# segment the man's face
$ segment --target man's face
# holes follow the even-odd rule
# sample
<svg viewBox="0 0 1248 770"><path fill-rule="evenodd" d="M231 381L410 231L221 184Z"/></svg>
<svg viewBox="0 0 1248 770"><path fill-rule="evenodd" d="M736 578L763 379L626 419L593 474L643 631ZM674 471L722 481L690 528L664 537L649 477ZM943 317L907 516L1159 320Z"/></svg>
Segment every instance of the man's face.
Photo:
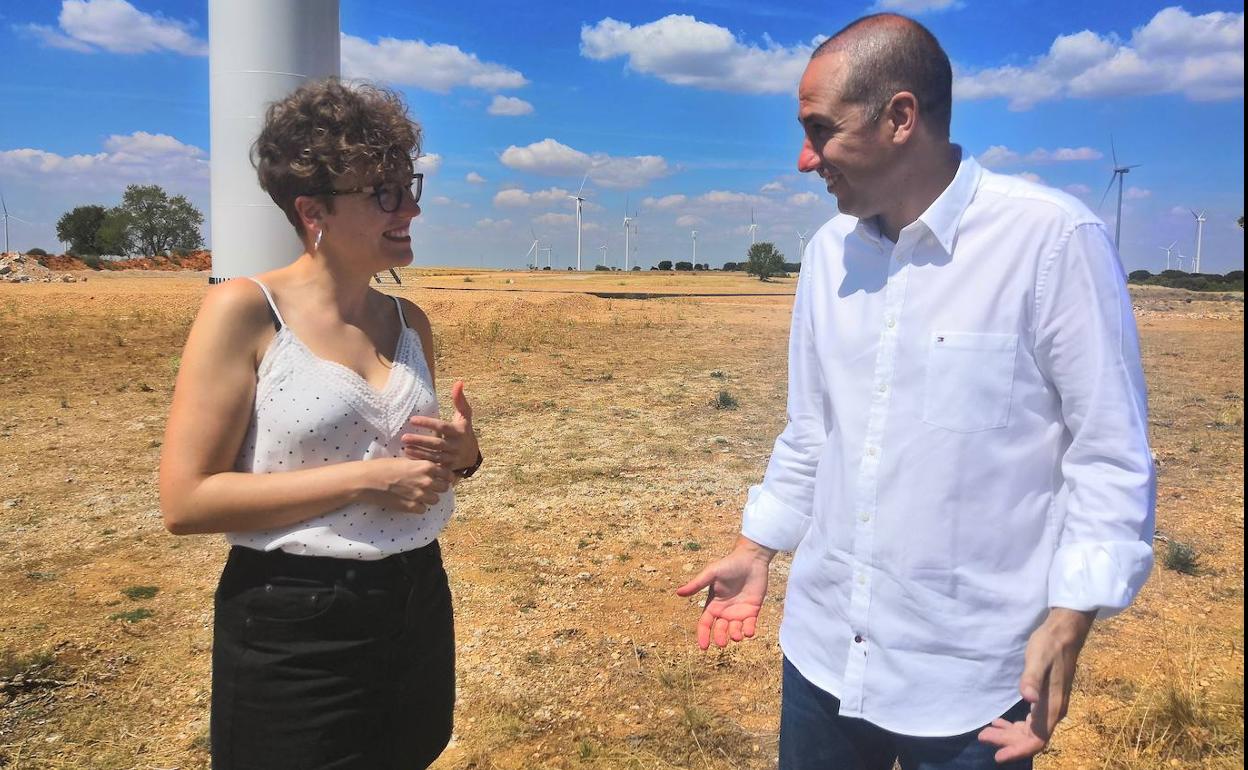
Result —
<svg viewBox="0 0 1248 770"><path fill-rule="evenodd" d="M825 181L828 191L837 198L838 209L842 212L863 219L875 216L885 209L895 191L887 178L893 163L894 149L888 137L888 121L885 116L873 123L866 121L865 105L845 103L840 96L848 70L844 54L832 53L813 59L807 67L799 86L799 120L806 135L798 159L799 172L815 172Z"/></svg>

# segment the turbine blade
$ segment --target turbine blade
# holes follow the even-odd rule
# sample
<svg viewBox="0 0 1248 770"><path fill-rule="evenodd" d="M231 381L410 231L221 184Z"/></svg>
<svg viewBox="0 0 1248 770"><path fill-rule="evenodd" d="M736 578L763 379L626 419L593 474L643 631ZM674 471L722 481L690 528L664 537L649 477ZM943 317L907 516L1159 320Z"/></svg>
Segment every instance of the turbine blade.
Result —
<svg viewBox="0 0 1248 770"><path fill-rule="evenodd" d="M1107 196L1118 176L1119 171L1115 171L1111 176L1111 179L1097 207L1098 212L1103 205Z"/></svg>
<svg viewBox="0 0 1248 770"><path fill-rule="evenodd" d="M577 193L577 197L580 196L587 181L590 171L587 169L583 178L582 182L579 187Z"/></svg>
<svg viewBox="0 0 1248 770"><path fill-rule="evenodd" d="M1112 156L1115 168L1119 167L1116 155L1116 149L1112 133L1110 137L1111 141L1111 156Z"/></svg>

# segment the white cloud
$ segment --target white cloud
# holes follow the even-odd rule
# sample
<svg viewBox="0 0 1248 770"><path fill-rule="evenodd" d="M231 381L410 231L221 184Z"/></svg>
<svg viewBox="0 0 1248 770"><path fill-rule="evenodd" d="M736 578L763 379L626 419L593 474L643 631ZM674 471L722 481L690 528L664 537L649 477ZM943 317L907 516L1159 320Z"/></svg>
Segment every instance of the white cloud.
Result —
<svg viewBox="0 0 1248 770"><path fill-rule="evenodd" d="M502 190L495 195L493 201L494 205L500 207L523 207L533 205L548 205L567 201L571 192L555 186L547 189L530 193L518 188L511 188ZM588 207L588 204L583 204L583 208Z"/></svg>
<svg viewBox="0 0 1248 770"><path fill-rule="evenodd" d="M1139 200L1149 198L1152 194L1151 190L1133 186L1127 188L1124 192L1124 198L1128 200Z"/></svg>
<svg viewBox="0 0 1248 770"><path fill-rule="evenodd" d="M716 205L733 204L731 205L760 203L766 199L759 196L741 192L717 190L712 190L698 197L697 202Z"/></svg>
<svg viewBox="0 0 1248 770"><path fill-rule="evenodd" d="M508 219L497 220L490 218L481 218L474 223L477 228L488 229L497 229L510 227L513 223Z"/></svg>
<svg viewBox="0 0 1248 770"><path fill-rule="evenodd" d="M1102 152L1089 147L1047 149L1039 148L1023 155L999 144L990 147L977 157L980 164L990 169L1022 163L1038 164L1095 160L1104 157Z"/></svg>
<svg viewBox="0 0 1248 770"><path fill-rule="evenodd" d="M530 114L534 112L533 104L519 98L495 95L487 110L490 115L501 116L521 116Z"/></svg>
<svg viewBox="0 0 1248 770"><path fill-rule="evenodd" d="M414 165L415 171L423 173L427 176L431 176L436 174L442 165L443 158L440 154L434 153L428 153L419 157Z"/></svg>
<svg viewBox="0 0 1248 770"><path fill-rule="evenodd" d="M590 179L596 184L610 188L632 188L641 186L672 173L666 162L661 156L611 156L604 153L588 154L564 145L553 139L548 138L524 147L510 146L501 154L500 161L510 169L548 176L578 176L590 171Z"/></svg>
<svg viewBox="0 0 1248 770"><path fill-rule="evenodd" d="M1024 66L1007 66L957 73L954 84L955 98L963 99L1007 98L1012 110L1027 110L1039 102L1064 98L1099 98L1132 95L1176 93L1195 101L1227 100L1244 97L1244 13L1216 12L1194 16L1178 6L1160 10L1147 24L1134 30L1128 42L1111 33L1103 36L1088 30L1056 37L1048 52Z"/></svg>
<svg viewBox="0 0 1248 770"><path fill-rule="evenodd" d="M810 192L802 192L791 196L788 200L789 204L793 206L808 206L818 204L821 200L820 196Z"/></svg>
<svg viewBox="0 0 1248 770"><path fill-rule="evenodd" d="M208 161L203 150L163 134L152 134L140 131L129 135L111 135L104 142L106 152L65 156L41 150L29 148L0 151L0 170L10 174L92 188L114 187L130 183L170 182L206 181L208 177Z"/></svg>
<svg viewBox="0 0 1248 770"><path fill-rule="evenodd" d="M872 7L873 11L892 12L911 15L916 15L928 12L936 12L962 8L964 4L959 0L878 0Z"/></svg>
<svg viewBox="0 0 1248 770"><path fill-rule="evenodd" d="M1065 191L1073 195L1082 196L1090 194L1092 190L1089 186L1079 183L1074 183L1063 188Z"/></svg>
<svg viewBox="0 0 1248 770"><path fill-rule="evenodd" d="M45 25L30 24L20 29L40 39L48 46L86 53L103 51L120 54L136 54L164 51L202 57L208 53L207 43L193 36L194 23L169 19L158 13L150 14L142 12L125 0L63 0L58 18L59 30Z"/></svg>
<svg viewBox="0 0 1248 770"><path fill-rule="evenodd" d="M1012 175L1023 180L1037 184L1044 184L1043 178L1037 174L1030 172L1023 172Z"/></svg>
<svg viewBox="0 0 1248 770"><path fill-rule="evenodd" d="M395 85L410 86L443 94L457 87L468 87L491 91L523 87L529 82L520 72L500 64L481 61L476 55L447 44L432 44L419 40L402 40L384 37L374 44L355 36L343 34L341 38L341 61L344 76L384 81Z"/></svg>
<svg viewBox="0 0 1248 770"><path fill-rule="evenodd" d="M547 225L567 225L575 223L575 217L569 214L553 213L547 213L539 216L534 219L535 223Z"/></svg>
<svg viewBox="0 0 1248 770"><path fill-rule="evenodd" d="M760 193L778 193L786 191L782 182L774 181L763 185L760 189Z"/></svg>
<svg viewBox="0 0 1248 770"><path fill-rule="evenodd" d="M659 198L649 197L643 198L642 205L647 208L662 209L669 209L677 207L685 203L688 198L682 194L672 194Z"/></svg>
<svg viewBox="0 0 1248 770"><path fill-rule="evenodd" d="M685 15L669 15L656 21L637 26L608 17L593 25L582 25L580 49L582 56L600 61L626 56L628 69L656 77L670 84L712 90L748 93L793 93L815 44L800 43L787 48L765 37L764 47L742 42L728 29Z"/></svg>
<svg viewBox="0 0 1248 770"><path fill-rule="evenodd" d="M484 184L487 180L477 172L473 171L465 175L465 181L471 184Z"/></svg>
<svg viewBox="0 0 1248 770"><path fill-rule="evenodd" d="M704 220L696 216L690 215L683 215L675 220L675 225L683 227L693 227L703 224Z"/></svg>

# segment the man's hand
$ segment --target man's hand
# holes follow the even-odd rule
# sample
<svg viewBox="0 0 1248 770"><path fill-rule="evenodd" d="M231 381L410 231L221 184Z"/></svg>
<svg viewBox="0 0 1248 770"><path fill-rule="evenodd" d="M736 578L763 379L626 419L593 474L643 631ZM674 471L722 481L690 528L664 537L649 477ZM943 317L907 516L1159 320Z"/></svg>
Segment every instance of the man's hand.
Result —
<svg viewBox="0 0 1248 770"><path fill-rule="evenodd" d="M979 740L1000 747L995 756L996 763L1004 763L1032 756L1045 749L1057 724L1066 715L1078 656L1091 628L1096 612L1082 612L1054 607L1044 622L1031 636L1026 649L1024 671L1020 681L1020 691L1024 700L1031 704L1031 710L1025 720L1012 723L1004 719L996 719L978 735Z"/></svg>
<svg viewBox="0 0 1248 770"><path fill-rule="evenodd" d="M767 590L768 568L775 551L759 545L744 537L740 537L736 546L730 554L706 567L699 575L676 591L679 596L688 597L710 586L703 612L699 620L697 638L699 647L705 651L712 640L719 647L726 647L729 639L738 642L754 635L758 615Z"/></svg>
<svg viewBox="0 0 1248 770"><path fill-rule="evenodd" d="M473 466L479 451L478 443L472 425L472 410L464 394L463 381L456 381L452 388L452 401L456 412L450 421L444 421L437 418L420 416L412 417L409 422L415 428L429 431L431 435L411 433L401 436L404 452L408 458L433 462L452 470Z"/></svg>

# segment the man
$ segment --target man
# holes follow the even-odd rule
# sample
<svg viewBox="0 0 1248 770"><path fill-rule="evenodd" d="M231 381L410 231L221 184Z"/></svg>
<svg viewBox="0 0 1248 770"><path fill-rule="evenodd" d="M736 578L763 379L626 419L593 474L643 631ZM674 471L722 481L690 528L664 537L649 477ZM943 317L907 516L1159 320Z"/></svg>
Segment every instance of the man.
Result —
<svg viewBox="0 0 1248 770"><path fill-rule="evenodd" d="M777 441L763 483L750 490L737 547L677 591L684 597L710 587L697 632L702 649L752 636L767 587L768 565L777 550L795 550L779 636L784 655L780 750L781 770L923 768L1028 768L1066 711L1076 660L1093 620L1126 608L1148 576L1152 561L1154 483L1137 335L1121 266L1103 223L1069 195L985 170L949 140L952 77L948 59L931 33L911 19L887 14L859 19L817 48L799 85L799 119L806 134L797 166L824 179L841 212L815 235L806 252L793 311L789 357L788 425Z"/></svg>

